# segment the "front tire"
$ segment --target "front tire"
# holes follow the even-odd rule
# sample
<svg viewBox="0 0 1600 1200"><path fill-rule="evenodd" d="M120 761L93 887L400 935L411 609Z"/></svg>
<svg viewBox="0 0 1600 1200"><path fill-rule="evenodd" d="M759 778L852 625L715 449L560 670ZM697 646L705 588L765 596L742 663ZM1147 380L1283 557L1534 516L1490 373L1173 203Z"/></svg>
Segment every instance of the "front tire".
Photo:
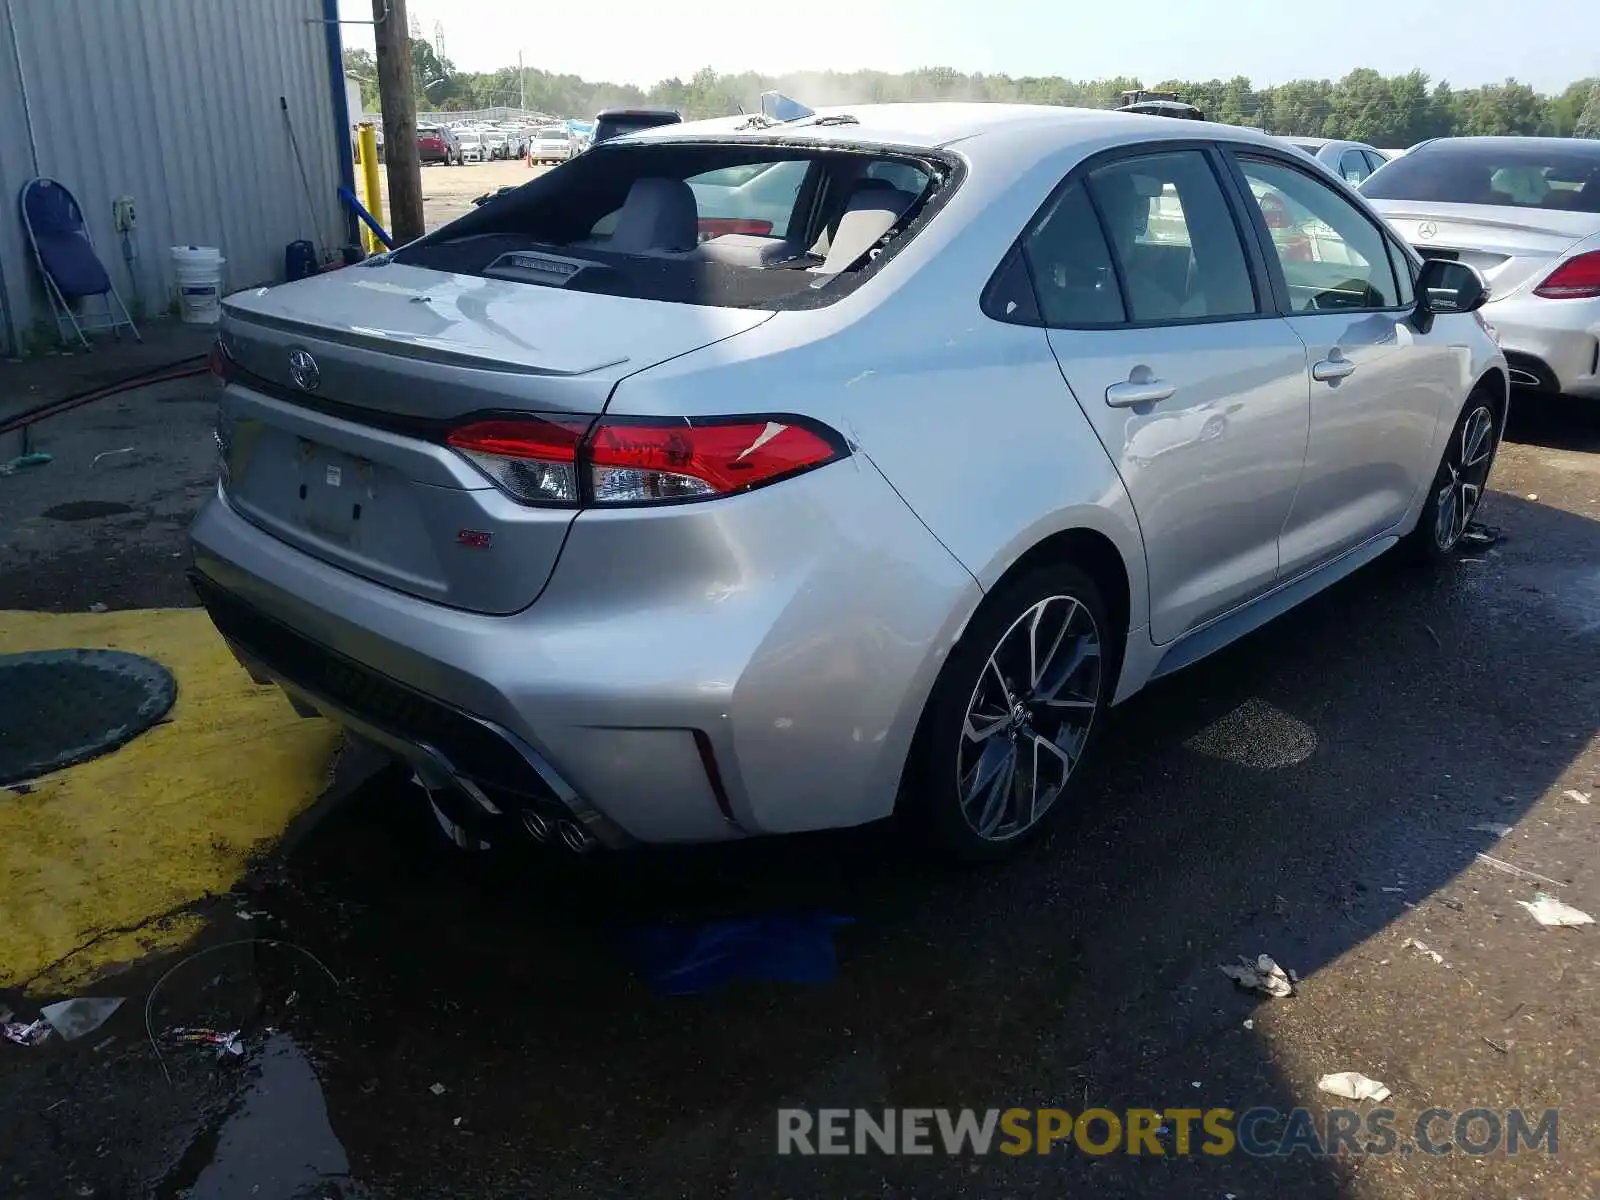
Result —
<svg viewBox="0 0 1600 1200"><path fill-rule="evenodd" d="M1504 407L1477 391L1468 399L1450 435L1417 524L1402 542L1410 558L1423 563L1436 563L1453 557L1467 528L1480 505L1499 446L1504 417Z"/></svg>
<svg viewBox="0 0 1600 1200"><path fill-rule="evenodd" d="M1008 858L1031 840L1073 792L1072 780L1090 745L1112 692L1119 647L1102 593L1092 577L1071 564L1052 564L1031 569L992 592L961 637L941 673L915 740L907 776L909 813L941 855L967 863Z"/></svg>

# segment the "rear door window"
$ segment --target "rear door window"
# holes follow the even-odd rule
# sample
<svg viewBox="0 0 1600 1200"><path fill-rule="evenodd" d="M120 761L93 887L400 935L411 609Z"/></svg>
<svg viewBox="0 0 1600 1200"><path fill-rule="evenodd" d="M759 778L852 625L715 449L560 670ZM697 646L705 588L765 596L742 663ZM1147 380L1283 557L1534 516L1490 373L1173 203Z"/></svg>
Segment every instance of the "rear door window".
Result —
<svg viewBox="0 0 1600 1200"><path fill-rule="evenodd" d="M1092 171L1087 179L1121 276L1131 321L1156 322L1252 315L1260 311L1240 233L1220 184L1205 154L1196 149L1118 160Z"/></svg>
<svg viewBox="0 0 1600 1200"><path fill-rule="evenodd" d="M1350 184L1357 185L1371 174L1372 170L1364 153L1358 150L1352 149L1344 152L1340 160L1340 175Z"/></svg>

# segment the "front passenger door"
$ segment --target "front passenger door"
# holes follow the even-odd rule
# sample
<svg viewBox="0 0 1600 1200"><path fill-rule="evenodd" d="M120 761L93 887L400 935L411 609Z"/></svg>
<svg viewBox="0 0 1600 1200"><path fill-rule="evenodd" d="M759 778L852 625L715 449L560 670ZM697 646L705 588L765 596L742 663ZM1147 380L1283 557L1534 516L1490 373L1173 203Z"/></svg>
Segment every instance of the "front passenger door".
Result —
<svg viewBox="0 0 1600 1200"><path fill-rule="evenodd" d="M1302 470L1308 407L1306 349L1271 307L1259 248L1242 235L1241 218L1227 200L1215 151L1199 146L1169 149L1169 143L1098 157L1069 176L1037 217L1022 242L1053 352L1070 389L1116 465L1135 509L1146 550L1152 640L1162 644L1270 589L1279 573L1277 540Z"/></svg>
<svg viewBox="0 0 1600 1200"><path fill-rule="evenodd" d="M1255 198L1258 238L1273 251L1270 265L1289 312L1288 323L1305 343L1311 365L1310 424L1305 473L1281 541L1283 575L1290 578L1333 558L1394 527L1408 511L1420 482L1430 478L1436 427L1449 399L1439 382L1451 376L1439 356L1449 353L1441 333L1423 333L1414 325L1410 273L1396 274L1388 238L1379 225L1332 185L1277 155L1237 153L1242 179ZM1269 228L1264 213L1284 211L1301 238L1291 239L1282 228Z"/></svg>

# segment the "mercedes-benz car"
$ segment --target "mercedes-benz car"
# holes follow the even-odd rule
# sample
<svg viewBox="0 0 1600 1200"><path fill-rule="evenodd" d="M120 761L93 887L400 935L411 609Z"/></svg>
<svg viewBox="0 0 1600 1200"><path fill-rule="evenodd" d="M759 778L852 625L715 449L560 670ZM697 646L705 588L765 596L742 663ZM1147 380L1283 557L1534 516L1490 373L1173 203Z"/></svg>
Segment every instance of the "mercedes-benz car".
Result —
<svg viewBox="0 0 1600 1200"><path fill-rule="evenodd" d="M1361 186L1365 196L1424 258L1465 262L1483 274L1491 291L1483 315L1496 329L1510 365L1512 383L1528 390L1589 400L1600 399L1600 142L1586 139L1525 137L1441 139L1423 143L1384 167Z"/></svg>
<svg viewBox="0 0 1600 1200"><path fill-rule="evenodd" d="M982 104L868 106L666 126L606 142L415 242L347 270L228 297L218 344L220 481L192 530L196 585L219 630L251 673L408 763L470 845L504 830L572 847L723 840L861 824L896 815L940 851L970 860L1007 855L1072 802L1109 711L1153 680L1200 660L1393 549L1428 563L1452 556L1486 487L1507 409L1507 367L1479 313L1484 283L1470 265L1420 260L1355 192L1276 139L1244 129L1121 113ZM1255 197L1272 193L1319 221L1339 255L1288 255Z"/></svg>

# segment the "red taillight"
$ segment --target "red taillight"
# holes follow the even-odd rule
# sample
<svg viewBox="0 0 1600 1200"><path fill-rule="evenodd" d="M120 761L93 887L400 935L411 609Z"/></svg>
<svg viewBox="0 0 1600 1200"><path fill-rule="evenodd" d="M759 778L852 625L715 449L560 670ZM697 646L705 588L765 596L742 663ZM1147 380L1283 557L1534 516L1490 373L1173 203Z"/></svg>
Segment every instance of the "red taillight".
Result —
<svg viewBox="0 0 1600 1200"><path fill-rule="evenodd" d="M587 423L564 418L509 418L476 422L450 433L446 443L470 459L507 493L524 502L561 505L654 503L706 499L753 489L845 457L850 451L837 433L805 418L789 416L694 419L601 419L585 434Z"/></svg>
<svg viewBox="0 0 1600 1200"><path fill-rule="evenodd" d="M1551 299L1585 299L1600 298L1600 251L1592 251L1573 258L1562 264L1533 291L1536 296Z"/></svg>
<svg viewBox="0 0 1600 1200"><path fill-rule="evenodd" d="M213 341L208 358L208 370L215 381L224 385L230 381L234 373L232 361L219 337Z"/></svg>
<svg viewBox="0 0 1600 1200"><path fill-rule="evenodd" d="M705 238L737 234L759 236L767 236L771 234L773 223L766 220L739 218L701 218L698 223L699 233Z"/></svg>

